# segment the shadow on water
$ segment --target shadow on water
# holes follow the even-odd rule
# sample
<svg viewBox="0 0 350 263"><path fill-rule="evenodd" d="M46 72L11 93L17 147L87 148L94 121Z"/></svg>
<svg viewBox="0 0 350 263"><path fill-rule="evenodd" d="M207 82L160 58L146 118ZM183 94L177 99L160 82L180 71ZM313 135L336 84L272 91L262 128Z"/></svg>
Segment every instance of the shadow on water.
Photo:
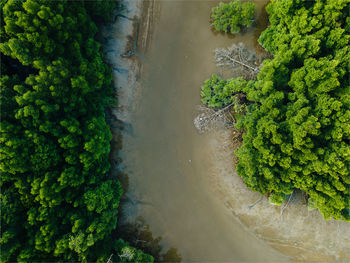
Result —
<svg viewBox="0 0 350 263"><path fill-rule="evenodd" d="M124 122L118 119L112 114L110 109L106 114L106 119L111 129L112 137L110 157L109 156L111 166L110 173L112 177L116 179L121 183L124 193L128 192L129 186L129 178L128 174L124 172L125 168L122 158L120 156L120 151L123 147L123 134L127 134L131 136L134 136L132 124Z"/></svg>
<svg viewBox="0 0 350 263"><path fill-rule="evenodd" d="M136 135L134 133L132 124L118 119L118 117L117 119L110 109L106 114L106 120L107 120L110 127L111 127L112 133L120 133L125 134L125 133L131 136L132 136ZM120 149L120 147L116 147L119 149Z"/></svg>
<svg viewBox="0 0 350 263"><path fill-rule="evenodd" d="M269 21L268 19L268 15L266 11L266 7L268 3L265 3L263 7L262 6L261 11L256 20L256 24L254 34L254 40L255 46L254 46L258 52L266 53L265 49L259 44L258 40L261 34L268 26Z"/></svg>
<svg viewBox="0 0 350 263"><path fill-rule="evenodd" d="M116 239L121 238L126 241L131 245L153 256L156 262L181 262L182 258L176 247L172 247L165 251L160 243L162 239L161 237L154 237L150 229L150 227L142 216L138 216L138 205L145 205L152 206L151 203L136 199L133 195L128 192L129 186L129 175L124 172L125 168L123 164L122 158L119 157L119 152L122 148L122 137L124 132L127 132L128 134L133 136L133 132L131 124L122 121L118 119L108 110L106 114L106 119L111 127L111 131L113 135L113 139L110 156L111 169L110 172L111 176L116 179L121 183L124 193L120 200L118 222L117 228L113 235L114 235Z"/></svg>
<svg viewBox="0 0 350 263"><path fill-rule="evenodd" d="M116 179L121 183L124 193L120 200L118 222L117 228L114 234L117 239L121 238L126 241L131 245L153 256L156 262L181 262L182 258L177 249L173 247L164 252L160 243L162 239L161 237L154 237L150 229L150 227L141 216L137 216L138 212L138 205L145 205L152 206L151 203L135 199L135 197L128 193L129 185L129 175L123 171L124 169L122 160L119 156L115 158L122 146L122 135L120 130L113 130L113 139L118 138L119 143L114 142L114 146L112 147L110 159L111 159L111 169L110 173L112 177Z"/></svg>
<svg viewBox="0 0 350 263"><path fill-rule="evenodd" d="M112 234L115 239L121 238L126 241L132 246L139 249L153 256L156 262L179 262L183 259L174 246L166 251L160 243L162 239L161 237L154 237L149 226L143 218L138 215L139 206L153 206L148 202L136 199L133 195L129 193L129 176L122 158L120 152L123 148L123 136L134 138L135 136L133 126L128 120L128 118L121 118L115 113L125 106L120 104L120 94L117 95L115 104L110 107L105 113L107 122L110 128L112 134L111 149L109 158L111 166L108 176L114 180L118 180L122 184L123 194L120 200L118 212L118 223L117 227ZM132 16L132 10L125 4L128 2L120 2L114 13L115 14L111 22L104 26L108 33L99 33L97 39L105 46L104 53L106 57L108 56L106 63L110 66L112 73L127 80L124 84L129 85L130 64L126 63L113 63L118 58L127 59L133 57L138 59L143 62L147 62L147 58L138 49L137 44L139 37L139 32L140 22L137 16ZM133 24L133 34L124 36L127 41L124 49L119 47L124 45L116 35L121 36L123 32L117 27L121 25L121 20L126 21ZM112 83L112 88L116 94L120 92L124 83L120 83L120 77L117 82Z"/></svg>
<svg viewBox="0 0 350 263"><path fill-rule="evenodd" d="M132 246L136 247L153 256L156 262L181 262L182 258L178 252L176 248L169 248L166 252L162 252L163 249L160 243L162 239L161 237L154 237L151 231L149 226L142 217L137 217L135 221L127 223L123 222L118 224L117 231L117 236L129 242Z"/></svg>

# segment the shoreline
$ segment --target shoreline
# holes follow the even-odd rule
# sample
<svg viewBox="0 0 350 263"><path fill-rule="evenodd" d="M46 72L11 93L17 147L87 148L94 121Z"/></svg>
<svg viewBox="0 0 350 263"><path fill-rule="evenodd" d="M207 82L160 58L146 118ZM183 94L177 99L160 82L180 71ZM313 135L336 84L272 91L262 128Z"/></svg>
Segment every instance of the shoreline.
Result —
<svg viewBox="0 0 350 263"><path fill-rule="evenodd" d="M102 28L102 35L107 41L103 45L103 50L105 55L105 59L112 69L112 74L115 92L115 97L117 101L117 106L110 109L113 116L122 122L130 124L130 114L134 104L134 100L140 86L139 81L143 66L144 55L147 51L150 45L152 38L152 26L154 18L155 0L144 1L140 0L125 0L121 2L121 8L115 8L112 13L112 17L114 17L114 22L112 22Z"/></svg>
<svg viewBox="0 0 350 263"><path fill-rule="evenodd" d="M249 231L278 251L289 257L292 262L332 262L342 260L350 260L350 256L347 250L350 245L350 240L348 237L350 234L348 222L330 220L326 222L317 210L309 211L301 195L295 194L288 207L271 205L266 197L262 197L260 193L254 192L245 186L243 179L239 177L234 167L235 156L233 150L235 145L232 139L232 130L228 129L220 129L211 133L209 145L213 152L213 164L210 181L216 187L212 190L231 212L236 219Z"/></svg>
<svg viewBox="0 0 350 263"><path fill-rule="evenodd" d="M321 215L316 211L309 212L301 200L295 197L282 214L281 208L269 204L266 198L256 204L251 210L247 207L259 200L261 195L248 189L237 174L234 168L234 161L233 146L231 135L232 131L226 130L216 131L216 136L211 136L207 146L213 150L213 162L210 181L215 185L215 189L210 189L233 215L233 219L237 219L245 229L276 250L290 257L292 262L319 261L335 261L342 258L350 261L350 255L347 255L346 249L350 244L350 240L345 238L350 235L348 227L345 222L329 221L324 221ZM104 45L107 60L113 69L113 75L118 101L118 106L110 109L113 115L122 122L122 127L127 126L124 130L118 128L118 133L132 133L132 125L130 115L134 110L142 94L140 81L143 71L145 56L151 45L155 21L159 11L155 0L146 1L136 0L121 2L127 4L127 9L117 12L129 18L118 17L120 21L106 27L107 37L115 35L114 39ZM113 134L111 160L120 160L119 154L113 154L114 150L122 144L114 141L117 137ZM135 54L129 57L122 57L122 55L132 50ZM332 235L336 237L333 241L329 239ZM120 44L119 50L113 49ZM117 171L118 167L111 170ZM224 148L223 144L229 146Z"/></svg>
<svg viewBox="0 0 350 263"><path fill-rule="evenodd" d="M123 161L120 156L120 152L123 142L123 134L128 133L132 133L132 126L130 114L135 106L135 102L140 92L140 85L139 81L142 73L143 67L142 61L135 53L146 54L152 39L152 32L151 27L154 22L154 10L155 0L144 1L140 0L122 0L119 6L112 11L112 17L115 19L103 26L101 30L101 34L105 41L102 46L106 61L112 70L113 86L116 105L109 108L108 113L110 119L109 124L111 128L112 136L110 158L111 167L110 172L114 178L118 178L122 185L124 190L124 196L127 192L128 186L128 175L123 172L121 167ZM129 52L133 52L132 56L124 56Z"/></svg>

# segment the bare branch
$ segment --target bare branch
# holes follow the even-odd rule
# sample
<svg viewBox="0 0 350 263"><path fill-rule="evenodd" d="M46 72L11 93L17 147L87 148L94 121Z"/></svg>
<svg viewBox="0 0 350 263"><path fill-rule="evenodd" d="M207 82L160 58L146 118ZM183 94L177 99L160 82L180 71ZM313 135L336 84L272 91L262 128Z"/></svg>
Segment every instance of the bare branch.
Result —
<svg viewBox="0 0 350 263"><path fill-rule="evenodd" d="M226 114L226 112L235 104L233 103L232 103L219 110L216 110L202 106L198 107L201 112L194 120L194 125L199 132L202 133L220 126L229 127L227 126L231 126L235 125L233 117L234 116ZM232 116L232 120L230 117Z"/></svg>
<svg viewBox="0 0 350 263"><path fill-rule="evenodd" d="M228 48L221 48L215 49L215 61L218 67L229 66L234 72L238 71L237 75L243 76L247 79L254 79L260 71L260 67L259 62L254 53L245 48L243 44L235 45L235 44Z"/></svg>
<svg viewBox="0 0 350 263"><path fill-rule="evenodd" d="M112 263L113 262L112 259L113 254L111 254L106 263Z"/></svg>

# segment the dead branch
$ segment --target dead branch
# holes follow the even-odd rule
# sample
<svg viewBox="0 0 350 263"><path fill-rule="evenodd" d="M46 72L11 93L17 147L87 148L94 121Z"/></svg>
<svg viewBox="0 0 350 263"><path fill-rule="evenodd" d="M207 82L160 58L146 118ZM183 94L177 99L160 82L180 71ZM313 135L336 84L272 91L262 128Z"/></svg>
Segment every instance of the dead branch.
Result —
<svg viewBox="0 0 350 263"><path fill-rule="evenodd" d="M222 67L227 66L231 68L234 73L238 76L242 76L247 80L255 79L259 72L262 58L258 59L255 54L247 48L241 43L237 45L235 44L228 48L221 48L215 49L215 61L218 67ZM201 112L194 120L194 124L197 129L200 133L207 131L220 126L229 127L234 126L235 122L234 118L228 109L232 108L233 105L236 104L236 106L245 105L241 102L244 95L234 103L232 103L219 110L215 110L205 107L200 108Z"/></svg>
<svg viewBox="0 0 350 263"><path fill-rule="evenodd" d="M228 48L221 48L215 49L215 61L218 67L228 66L229 67L240 76L242 76L247 79L254 79L260 71L260 62L256 57L255 53L249 50L241 43L237 45L235 44Z"/></svg>
<svg viewBox="0 0 350 263"><path fill-rule="evenodd" d="M113 262L112 259L113 254L111 254L106 263L112 263Z"/></svg>
<svg viewBox="0 0 350 263"><path fill-rule="evenodd" d="M245 63L241 61L235 59L231 57L227 54L223 54L223 56L230 60L232 62L234 63L232 64L237 63L245 67L246 67L251 70L256 71L259 69L257 68L252 67Z"/></svg>
<svg viewBox="0 0 350 263"><path fill-rule="evenodd" d="M194 125L199 132L200 133L202 133L218 127L231 127L235 124L233 118L231 119L232 115L226 114L229 109L233 106L233 103L232 103L219 110L214 110L214 109L202 106L199 107L199 111L201 112L194 120Z"/></svg>

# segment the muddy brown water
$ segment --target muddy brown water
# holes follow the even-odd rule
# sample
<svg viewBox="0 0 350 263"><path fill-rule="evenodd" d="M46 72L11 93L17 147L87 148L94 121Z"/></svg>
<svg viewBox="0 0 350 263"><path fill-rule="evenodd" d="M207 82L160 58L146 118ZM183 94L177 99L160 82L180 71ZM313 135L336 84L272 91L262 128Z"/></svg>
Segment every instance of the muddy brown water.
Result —
<svg viewBox="0 0 350 263"><path fill-rule="evenodd" d="M213 49L220 47L228 47L233 43L244 42L249 48L261 50L255 40L265 25L266 19L262 13L262 8L268 1L257 1L257 10L258 26L234 37L215 33L210 30L209 17L211 8L219 1L157 1L160 14L154 28L152 44L146 55L147 59L143 63L143 71L140 82L141 87L134 101L134 106L130 116L132 131L123 135L123 148L121 152L125 172L129 175L128 197L133 200L131 205L124 207L124 216L132 220L140 215L149 225L153 235L162 237L162 245L166 248L171 246L177 248L184 261L219 262L285 262L287 258L247 231L243 226L223 204L211 188L210 173L213 163L212 153L208 144L210 134L199 135L193 125L193 119L197 113L196 107L200 104L200 87L205 79L213 73L219 72L213 61Z"/></svg>

